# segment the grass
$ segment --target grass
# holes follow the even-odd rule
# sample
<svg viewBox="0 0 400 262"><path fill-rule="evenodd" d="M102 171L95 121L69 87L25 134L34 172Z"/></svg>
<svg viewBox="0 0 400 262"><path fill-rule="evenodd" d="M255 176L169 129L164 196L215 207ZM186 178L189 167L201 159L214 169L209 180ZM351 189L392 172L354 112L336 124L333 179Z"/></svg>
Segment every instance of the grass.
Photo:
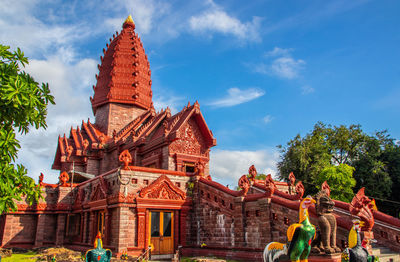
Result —
<svg viewBox="0 0 400 262"><path fill-rule="evenodd" d="M4 262L12 262L10 261L17 262L25 262L29 261L31 262L36 260L31 259L37 256L37 253L32 251L30 251L25 253L19 254L12 254L12 256L10 257L4 258L3 257L1 261Z"/></svg>

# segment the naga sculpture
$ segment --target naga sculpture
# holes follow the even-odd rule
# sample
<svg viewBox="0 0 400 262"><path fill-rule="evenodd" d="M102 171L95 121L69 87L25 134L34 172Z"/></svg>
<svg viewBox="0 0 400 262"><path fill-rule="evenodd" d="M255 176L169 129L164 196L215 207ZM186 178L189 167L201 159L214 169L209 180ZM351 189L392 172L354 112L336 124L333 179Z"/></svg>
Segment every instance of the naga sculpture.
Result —
<svg viewBox="0 0 400 262"><path fill-rule="evenodd" d="M250 188L250 182L247 176L248 175L244 175L239 179L238 184L239 188L241 188L242 196L246 197L248 192Z"/></svg>
<svg viewBox="0 0 400 262"><path fill-rule="evenodd" d="M308 258L311 248L311 243L315 236L315 227L310 223L308 209L316 201L309 196L308 196L300 202L299 213L299 223L297 223L290 225L287 231L287 235L288 241L286 244L277 242L272 242L267 245L264 250L263 256L264 262L276 262L282 259L288 259L284 256L288 256L292 262L296 262L300 261L304 262L308 262Z"/></svg>
<svg viewBox="0 0 400 262"><path fill-rule="evenodd" d="M362 226L362 231L371 231L373 227L374 223L374 221L373 210L377 210L375 203L375 201L368 198L365 194L365 189L363 186L354 197L350 205L349 211L352 213L350 214L360 217L361 221L365 222L363 228Z"/></svg>
<svg viewBox="0 0 400 262"><path fill-rule="evenodd" d="M321 253L330 254L338 252L341 252L341 250L336 244L336 232L337 224L335 216L332 214L333 208L335 204L330 197L330 190L329 186L325 180L321 187L321 191L318 192L315 197L316 201L316 211L318 218L318 224L320 231L320 239L316 246L312 248L312 253Z"/></svg>

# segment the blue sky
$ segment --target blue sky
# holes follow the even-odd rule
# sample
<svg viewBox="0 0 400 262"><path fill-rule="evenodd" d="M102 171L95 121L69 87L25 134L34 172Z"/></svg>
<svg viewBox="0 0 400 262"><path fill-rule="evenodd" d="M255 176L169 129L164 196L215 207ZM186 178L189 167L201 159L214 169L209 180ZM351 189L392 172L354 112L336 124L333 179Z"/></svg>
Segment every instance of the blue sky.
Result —
<svg viewBox="0 0 400 262"><path fill-rule="evenodd" d="M57 172L50 169L55 153L58 134L69 133L70 127L79 125L83 119L93 118L89 102L100 56L108 40L121 26L126 17L131 13L148 56L152 72L154 102L157 108L169 106L176 112L189 102L199 101L203 115L217 139L217 146L211 150L211 174L217 181L233 185L252 163L260 172L276 174L276 163L279 159L277 145L286 143L298 133L303 135L310 131L318 120L333 125L361 124L367 133L385 129L395 138L400 139L400 50L400 1L394 1L215 1L164 1L150 0L110 1L106 3L99 1L0 1L0 43L23 48L31 63L27 69L39 81L48 82L58 104L49 110L47 131L32 130L28 136L21 138L22 147L18 160L27 166L32 177L37 178L40 172L44 172L46 181L57 182Z"/></svg>

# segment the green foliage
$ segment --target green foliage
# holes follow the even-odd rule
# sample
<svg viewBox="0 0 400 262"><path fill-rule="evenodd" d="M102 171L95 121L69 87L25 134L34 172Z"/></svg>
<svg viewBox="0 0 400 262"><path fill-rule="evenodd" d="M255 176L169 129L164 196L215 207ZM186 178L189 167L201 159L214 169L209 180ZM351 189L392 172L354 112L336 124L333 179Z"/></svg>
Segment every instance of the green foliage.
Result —
<svg viewBox="0 0 400 262"><path fill-rule="evenodd" d="M31 126L37 129L42 127L46 128L47 105L50 103L54 104L54 98L51 94L47 84L39 84L34 81L33 77L21 70L21 68L28 64L28 60L19 48L13 52L9 52L9 46L0 45L0 147L0 189L0 214L12 210L16 210L15 200L21 200L21 196L25 196L27 201L31 204L40 197L40 191L33 179L27 176L27 171L24 166L13 164L17 157L18 150L20 147L19 142L16 138L16 132L23 134L28 133Z"/></svg>
<svg viewBox="0 0 400 262"><path fill-rule="evenodd" d="M281 179L287 179L290 172L294 173L297 179L303 181L307 194L312 194L316 192L315 183L320 173L326 168L332 165L346 164L351 165L352 161L358 157L358 149L361 147L366 136L361 130L360 126L356 125L352 125L348 127L342 126L337 127L327 126L319 122L314 126L314 130L303 138L299 135L287 143L287 147L279 146L281 153L281 160L278 164L279 175Z"/></svg>
<svg viewBox="0 0 400 262"><path fill-rule="evenodd" d="M354 195L352 188L356 185L356 181L353 177L354 168L346 164L341 164L337 166L330 165L332 166L325 167L317 177L315 183L317 184L317 188L320 189L320 185L325 181L330 185L334 185L334 187L331 191L331 197L335 199L344 201L348 202L351 201Z"/></svg>
<svg viewBox="0 0 400 262"><path fill-rule="evenodd" d="M388 198L399 201L399 197L395 193L400 191L400 151L399 146L395 144L386 131L378 132L374 135L368 135L364 133L359 125L341 126L331 126L318 122L311 132L302 137L298 135L284 146L279 146L281 153L281 160L278 164L279 175L281 179L287 179L290 172L294 172L297 179L303 181L306 190L306 194L312 194L316 192L318 187L324 181L319 178L330 173L343 174L341 170L333 170L333 167L338 167L344 164L354 168L353 176L356 181L353 193L357 191L362 187L366 187L366 194L373 197L382 198ZM341 186L341 182L328 181L332 191ZM343 190L343 196L337 196L341 199L347 199L351 201ZM384 212L390 211L389 207Z"/></svg>

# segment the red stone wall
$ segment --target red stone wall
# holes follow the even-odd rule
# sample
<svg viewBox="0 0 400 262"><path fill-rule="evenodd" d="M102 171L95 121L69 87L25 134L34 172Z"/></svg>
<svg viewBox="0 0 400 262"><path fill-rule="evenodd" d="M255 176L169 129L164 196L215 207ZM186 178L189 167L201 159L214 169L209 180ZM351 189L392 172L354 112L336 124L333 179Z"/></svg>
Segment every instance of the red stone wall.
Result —
<svg viewBox="0 0 400 262"><path fill-rule="evenodd" d="M45 221L44 240L44 245L49 245L55 244L57 232L56 233L57 225L57 215L56 215L48 214L50 215L45 215Z"/></svg>
<svg viewBox="0 0 400 262"><path fill-rule="evenodd" d="M11 231L9 234L8 239L10 240L9 244L20 245L29 244L33 244L35 240L35 236L37 224L37 215L20 214L22 215L17 215L9 216L11 224Z"/></svg>
<svg viewBox="0 0 400 262"><path fill-rule="evenodd" d="M89 174L97 175L101 174L99 173L100 169L99 167L100 165L100 161L98 159L94 158L88 158L85 172Z"/></svg>

